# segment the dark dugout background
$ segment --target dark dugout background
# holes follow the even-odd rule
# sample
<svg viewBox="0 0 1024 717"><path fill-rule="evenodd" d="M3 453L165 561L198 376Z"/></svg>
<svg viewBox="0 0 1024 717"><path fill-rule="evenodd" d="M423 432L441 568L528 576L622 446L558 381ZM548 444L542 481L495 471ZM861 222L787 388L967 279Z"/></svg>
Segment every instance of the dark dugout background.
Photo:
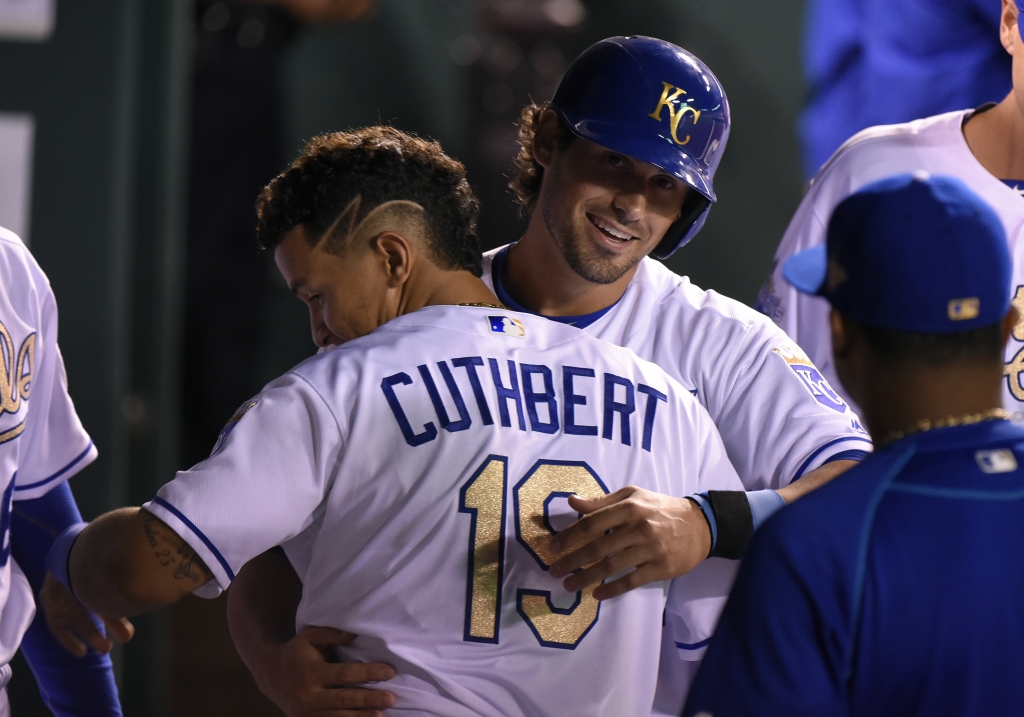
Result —
<svg viewBox="0 0 1024 717"><path fill-rule="evenodd" d="M469 168L469 179L483 202L480 234L486 249L515 240L524 226L506 187L513 149L513 121L528 99L548 99L571 58L597 39L618 34L647 34L673 41L700 56L723 82L731 102L733 131L714 185L720 199L701 234L667 263L702 286L752 304L802 189L795 123L803 92L799 61L801 0L766 3L747 0L378 0L368 16L351 25L302 25L273 8L178 0L58 0L56 33L45 43L0 42L0 111L32 112L36 119L31 248L51 279L61 312L60 340L78 413L100 449L100 458L70 483L87 519L118 505L143 502L178 469L202 458L235 408L264 383L313 352L305 309L284 288L269 257L257 256L251 231L254 194L315 133L381 122L435 138ZM227 639L223 597L211 602L195 598L137 621L138 637L115 654L126 715L279 714L256 690ZM15 715L46 715L26 665L19 662L10 689Z"/></svg>

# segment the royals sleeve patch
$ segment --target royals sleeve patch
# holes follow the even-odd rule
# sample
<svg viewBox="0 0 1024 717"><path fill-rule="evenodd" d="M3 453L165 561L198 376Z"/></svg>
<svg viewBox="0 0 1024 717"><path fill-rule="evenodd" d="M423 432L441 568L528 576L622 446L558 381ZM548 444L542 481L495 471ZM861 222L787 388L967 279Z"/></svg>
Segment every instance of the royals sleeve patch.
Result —
<svg viewBox="0 0 1024 717"><path fill-rule="evenodd" d="M802 350L793 344L785 344L773 349L773 352L781 357L801 380L805 387L821 405L841 413L846 411L847 405L843 399L834 390Z"/></svg>
<svg viewBox="0 0 1024 717"><path fill-rule="evenodd" d="M223 449L230 434L247 412L258 404L258 400L252 400L245 403L228 421L219 434L218 438L212 451L209 457L211 458L219 453Z"/></svg>

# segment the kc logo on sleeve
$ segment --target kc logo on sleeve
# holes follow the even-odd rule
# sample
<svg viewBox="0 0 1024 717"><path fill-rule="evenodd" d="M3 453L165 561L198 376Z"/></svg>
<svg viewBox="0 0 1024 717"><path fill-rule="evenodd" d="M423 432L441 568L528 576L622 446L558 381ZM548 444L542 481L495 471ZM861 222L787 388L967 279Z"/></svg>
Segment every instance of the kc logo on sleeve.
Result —
<svg viewBox="0 0 1024 717"><path fill-rule="evenodd" d="M238 423L245 415L250 410L258 404L259 400L251 400L242 406L228 421L221 431L210 455L211 458L219 453L225 446L228 437Z"/></svg>
<svg viewBox="0 0 1024 717"><path fill-rule="evenodd" d="M521 321L517 319L503 316L487 316L489 323L491 332L502 334L516 338L525 338L525 328Z"/></svg>
<svg viewBox="0 0 1024 717"><path fill-rule="evenodd" d="M832 388L802 350L792 344L785 344L772 350L779 355L802 381L805 386L821 405L841 413L846 410L846 403Z"/></svg>
<svg viewBox="0 0 1024 717"><path fill-rule="evenodd" d="M3 323L0 323L0 444L18 437L24 431L26 415L22 408L27 406L30 396L34 367L36 336L34 332L23 339L16 350L17 343ZM5 414L11 414L12 418L4 419Z"/></svg>

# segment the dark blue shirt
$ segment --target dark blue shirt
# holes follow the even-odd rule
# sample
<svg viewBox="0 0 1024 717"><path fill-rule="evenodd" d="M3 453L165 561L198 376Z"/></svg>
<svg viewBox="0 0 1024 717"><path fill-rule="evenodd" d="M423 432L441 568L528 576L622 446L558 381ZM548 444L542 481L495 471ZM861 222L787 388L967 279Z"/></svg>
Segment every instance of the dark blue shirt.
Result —
<svg viewBox="0 0 1024 717"><path fill-rule="evenodd" d="M811 178L834 151L853 134L870 126L898 123L1002 100L1011 89L1010 59L999 39L1001 4L996 0L813 0L808 3L804 35L804 73L810 96L799 125L803 148L805 177Z"/></svg>
<svg viewBox="0 0 1024 717"><path fill-rule="evenodd" d="M754 539L690 695L685 716L707 711L718 717L741 715L828 717L832 715L989 717L1022 713L1024 696L1024 429L1005 421L992 421L913 434L871 455L862 464L769 519Z"/></svg>

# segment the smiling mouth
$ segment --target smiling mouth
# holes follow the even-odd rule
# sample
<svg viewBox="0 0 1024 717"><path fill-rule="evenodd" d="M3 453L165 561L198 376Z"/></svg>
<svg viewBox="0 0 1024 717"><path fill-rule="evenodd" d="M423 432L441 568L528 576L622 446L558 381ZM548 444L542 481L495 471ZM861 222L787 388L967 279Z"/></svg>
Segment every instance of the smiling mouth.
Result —
<svg viewBox="0 0 1024 717"><path fill-rule="evenodd" d="M619 243L624 243L633 240L639 239L624 232L598 217L592 214L588 213L586 215L590 222L606 237L610 240Z"/></svg>

